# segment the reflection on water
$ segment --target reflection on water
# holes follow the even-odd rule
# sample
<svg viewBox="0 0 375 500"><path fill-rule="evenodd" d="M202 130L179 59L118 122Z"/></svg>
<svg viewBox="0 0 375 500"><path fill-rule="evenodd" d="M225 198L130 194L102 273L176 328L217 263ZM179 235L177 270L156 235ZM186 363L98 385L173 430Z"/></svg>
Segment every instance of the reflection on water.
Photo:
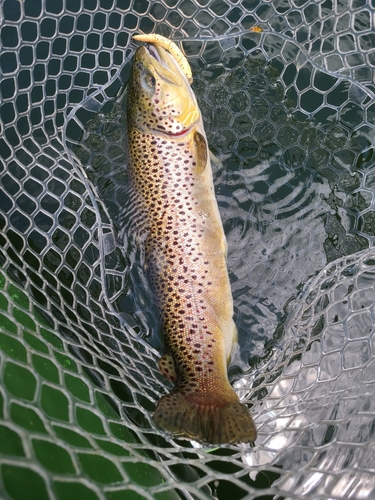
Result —
<svg viewBox="0 0 375 500"><path fill-rule="evenodd" d="M306 493L306 489L319 487L325 470L339 470L343 467L352 467L358 458L353 447L371 441L373 434L373 414L375 407L373 394L374 364L371 360L375 331L373 319L375 298L374 285L375 270L374 253L368 250L333 262L307 283L290 309L283 331L284 350L274 354L273 360L258 379L258 390L264 394L255 403L254 413L258 414L259 437L258 444L262 443L261 449L254 453L247 453L244 462L251 466L269 464L275 457L288 469L297 469L301 472L299 481L284 478L282 487L300 495ZM303 459L296 461L294 453L289 450L296 438L304 450ZM361 467L370 469L374 467L374 457L371 452L361 462ZM249 381L244 378L235 384L238 389L246 393ZM304 473L301 465L304 461L315 468L316 474ZM340 489L350 488L351 479L341 480Z"/></svg>

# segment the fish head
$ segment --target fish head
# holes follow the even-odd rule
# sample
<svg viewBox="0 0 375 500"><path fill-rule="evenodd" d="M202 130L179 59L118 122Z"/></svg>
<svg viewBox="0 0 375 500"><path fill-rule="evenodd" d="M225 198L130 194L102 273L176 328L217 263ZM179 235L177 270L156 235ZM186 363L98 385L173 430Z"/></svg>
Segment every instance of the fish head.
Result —
<svg viewBox="0 0 375 500"><path fill-rule="evenodd" d="M183 136L187 134L197 125L201 118L199 108L194 94L187 78L176 59L164 48L156 43L140 46L135 53L128 99L128 120L130 124L147 133L171 136Z"/></svg>

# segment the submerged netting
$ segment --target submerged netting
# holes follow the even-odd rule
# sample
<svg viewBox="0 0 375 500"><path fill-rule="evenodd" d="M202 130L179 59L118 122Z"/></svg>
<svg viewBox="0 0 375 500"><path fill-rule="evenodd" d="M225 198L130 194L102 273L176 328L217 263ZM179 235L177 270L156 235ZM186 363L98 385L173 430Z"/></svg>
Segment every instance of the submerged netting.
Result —
<svg viewBox="0 0 375 500"><path fill-rule="evenodd" d="M195 498L265 498L357 499L375 496L375 331L375 251L374 96L375 40L372 1L142 0L4 0L0 5L1 32L0 187L0 497L5 499L111 500ZM141 267L137 244L127 230L125 124L126 85L135 48L130 38L132 33L154 31L181 41L194 73L194 86L204 118L209 144L220 161L213 166L216 190L229 246L228 264L233 292L240 347L230 368L231 380L243 401L251 404L259 435L254 447L243 445L206 449L184 440L172 440L155 428L151 416L157 400L172 388L156 368L162 347L157 314L147 280ZM260 25L262 33L248 31Z"/></svg>

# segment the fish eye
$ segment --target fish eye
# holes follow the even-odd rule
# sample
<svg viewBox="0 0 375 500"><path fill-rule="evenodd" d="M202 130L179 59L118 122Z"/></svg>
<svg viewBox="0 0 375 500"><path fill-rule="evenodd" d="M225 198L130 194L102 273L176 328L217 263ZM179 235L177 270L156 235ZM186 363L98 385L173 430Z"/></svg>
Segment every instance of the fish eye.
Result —
<svg viewBox="0 0 375 500"><path fill-rule="evenodd" d="M144 88L151 92L155 92L156 83L156 79L151 73L147 72L148 73L143 74L142 80L142 84Z"/></svg>

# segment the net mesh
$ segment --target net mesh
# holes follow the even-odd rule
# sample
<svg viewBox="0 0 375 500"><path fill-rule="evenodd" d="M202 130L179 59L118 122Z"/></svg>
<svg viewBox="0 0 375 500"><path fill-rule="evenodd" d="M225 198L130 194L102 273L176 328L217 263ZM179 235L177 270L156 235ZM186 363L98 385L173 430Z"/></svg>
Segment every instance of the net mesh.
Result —
<svg viewBox="0 0 375 500"><path fill-rule="evenodd" d="M373 1L143 0L4 0L0 5L1 34L0 183L0 495L4 500L51 499L111 500L197 498L280 498L349 499L371 498L375 493L374 383L375 379L375 259L374 90L375 46ZM242 400L251 404L259 435L254 448L243 445L206 449L191 442L169 438L155 428L151 416L157 400L171 388L156 367L162 349L157 314L133 237L127 233L125 123L126 85L135 48L130 39L132 32L154 32L180 40L193 69L195 90L200 104L211 149L220 160L213 165L216 190L229 247L228 263L241 345L230 368L231 380ZM248 30L254 25L262 28L261 33Z"/></svg>

